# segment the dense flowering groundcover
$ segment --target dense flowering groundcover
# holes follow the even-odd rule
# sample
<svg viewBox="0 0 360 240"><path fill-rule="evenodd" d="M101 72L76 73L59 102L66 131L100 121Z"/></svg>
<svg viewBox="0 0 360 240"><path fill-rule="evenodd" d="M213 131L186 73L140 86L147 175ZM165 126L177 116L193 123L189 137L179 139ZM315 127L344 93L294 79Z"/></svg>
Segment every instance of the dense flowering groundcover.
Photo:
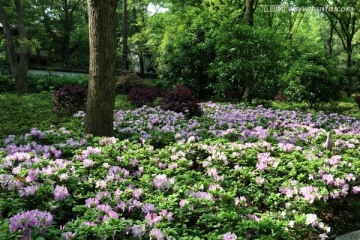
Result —
<svg viewBox="0 0 360 240"><path fill-rule="evenodd" d="M334 206L357 196L360 191L360 121L350 117L321 113L311 114L294 111L271 110L262 107L250 108L241 105L202 103L202 117L188 118L182 114L144 106L136 110L117 111L114 124L116 138L96 138L81 135L79 131L84 113L77 113L70 127L43 131L36 129L22 136L10 136L0 141L0 212L1 216L0 239L206 239L325 239L334 235L333 223L335 219ZM324 149L326 134L330 129L334 134L334 146L331 152Z"/></svg>

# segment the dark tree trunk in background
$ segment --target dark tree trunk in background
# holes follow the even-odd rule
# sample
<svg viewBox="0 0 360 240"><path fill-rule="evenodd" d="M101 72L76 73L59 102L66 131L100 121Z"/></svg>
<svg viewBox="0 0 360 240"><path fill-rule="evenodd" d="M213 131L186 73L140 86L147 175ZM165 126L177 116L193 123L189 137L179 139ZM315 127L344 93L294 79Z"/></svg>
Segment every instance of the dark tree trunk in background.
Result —
<svg viewBox="0 0 360 240"><path fill-rule="evenodd" d="M62 47L62 58L63 64L64 66L68 66L69 55L70 49L70 40L71 22L71 18L67 0L64 0L63 7L65 16L64 17L63 28L64 26L64 33Z"/></svg>
<svg viewBox="0 0 360 240"><path fill-rule="evenodd" d="M143 74L145 73L144 60L144 59L143 55L140 54L138 55L139 59L140 73Z"/></svg>
<svg viewBox="0 0 360 240"><path fill-rule="evenodd" d="M334 27L331 23L330 26L330 30L329 37L327 41L328 53L329 57L332 57L333 53L334 37Z"/></svg>
<svg viewBox="0 0 360 240"><path fill-rule="evenodd" d="M253 27L254 25L254 0L246 0L246 6L247 24L248 26ZM250 103L252 102L253 98L253 94L251 90L248 86L247 86L243 88L241 93L241 97L244 96L246 90L248 90L247 99ZM255 81L254 76L255 75L251 72L249 72L248 77L249 75L249 80L247 81L251 82Z"/></svg>
<svg viewBox="0 0 360 240"><path fill-rule="evenodd" d="M246 9L247 21L247 25L253 27L254 23L254 0L246 0Z"/></svg>
<svg viewBox="0 0 360 240"><path fill-rule="evenodd" d="M64 32L62 38L62 60L63 64L65 67L69 65L69 61L71 56L76 50L79 46L79 40L81 39L78 39L77 43L75 43L71 44L71 32L73 31L74 27L74 18L73 20L74 11L78 8L82 1L83 0L78 0L75 2L71 2L68 0L63 0L63 5L62 5L64 13L64 19L62 19L63 30Z"/></svg>
<svg viewBox="0 0 360 240"><path fill-rule="evenodd" d="M0 21L3 25L3 29L6 40L6 48L11 70L16 82L16 90L19 95L23 94L28 91L27 82L27 77L29 58L29 51L27 39L27 33L24 22L24 9L22 5L21 0L14 0L16 10L17 14L17 22L19 37L19 41L20 45L19 50L20 57L18 61L17 57L10 25L3 5L3 0L0 0Z"/></svg>
<svg viewBox="0 0 360 240"><path fill-rule="evenodd" d="M122 35L123 39L122 46L122 64L123 70L129 70L128 55L128 17L127 4L127 0L123 0L123 6L122 25Z"/></svg>
<svg viewBox="0 0 360 240"><path fill-rule="evenodd" d="M115 57L116 47L116 28L115 24L117 0L88 0L89 24L90 54L90 66L89 71L90 77L88 87L88 93L85 124L86 133L96 136L113 136L113 114L115 98L115 81L116 61Z"/></svg>

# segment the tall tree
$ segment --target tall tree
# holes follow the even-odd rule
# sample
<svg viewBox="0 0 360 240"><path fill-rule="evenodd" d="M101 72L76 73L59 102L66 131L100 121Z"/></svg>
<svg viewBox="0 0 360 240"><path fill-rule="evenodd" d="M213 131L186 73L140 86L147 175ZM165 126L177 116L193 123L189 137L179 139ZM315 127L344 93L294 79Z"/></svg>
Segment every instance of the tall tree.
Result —
<svg viewBox="0 0 360 240"><path fill-rule="evenodd" d="M89 21L90 56L90 70L89 68L90 77L88 87L88 96L86 110L86 116L85 123L86 133L96 136L113 136L113 114L115 98L116 46L116 12L117 0L87 0L88 5Z"/></svg>
<svg viewBox="0 0 360 240"><path fill-rule="evenodd" d="M27 86L27 75L29 59L29 55L30 53L28 43L27 32L24 21L25 15L23 6L21 0L14 0L16 12L17 12L17 25L18 35L19 51L20 57L18 61L17 55L15 49L15 39L12 33L11 25L8 17L5 10L3 0L0 0L0 22L2 25L4 34L6 39L7 53L10 64L10 68L16 82L16 90L18 94L23 94L28 91Z"/></svg>

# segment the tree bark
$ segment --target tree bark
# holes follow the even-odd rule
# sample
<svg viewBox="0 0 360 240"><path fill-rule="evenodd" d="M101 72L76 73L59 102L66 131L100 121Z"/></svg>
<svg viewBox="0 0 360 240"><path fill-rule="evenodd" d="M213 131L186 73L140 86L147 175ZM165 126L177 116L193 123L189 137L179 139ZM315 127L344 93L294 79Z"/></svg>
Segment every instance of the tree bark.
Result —
<svg viewBox="0 0 360 240"><path fill-rule="evenodd" d="M128 17L127 4L127 0L123 0L123 6L122 25L122 35L123 39L122 44L122 58L123 70L129 70L128 57Z"/></svg>
<svg viewBox="0 0 360 240"><path fill-rule="evenodd" d="M253 19L254 13L254 0L246 0L246 9L247 21L247 25L253 27L254 23L254 17Z"/></svg>
<svg viewBox="0 0 360 240"><path fill-rule="evenodd" d="M14 41L13 36L11 31L11 27L9 22L3 5L3 1L0 0L0 22L2 23L3 27L4 34L6 39L7 53L9 59L10 67L12 73L15 79L16 85L16 90L19 95L26 93L28 91L27 84L27 75L30 51L29 51L27 39L27 33L24 22L24 9L22 5L21 0L14 0L15 5L17 14L17 24L19 36L20 49L20 57L18 61L15 49Z"/></svg>
<svg viewBox="0 0 360 240"><path fill-rule="evenodd" d="M329 37L327 41L328 51L328 56L331 57L332 57L333 53L334 37L334 27L331 23L330 25L330 30Z"/></svg>
<svg viewBox="0 0 360 240"><path fill-rule="evenodd" d="M64 0L63 4L64 16L64 20L63 24L64 30L64 34L62 44L62 56L63 64L66 68L68 65L69 56L70 48L70 40L71 24L71 19L70 10L68 6L68 0Z"/></svg>
<svg viewBox="0 0 360 240"><path fill-rule="evenodd" d="M88 94L86 110L85 129L87 133L96 136L113 136L113 114L115 98L115 81L116 61L115 57L116 43L116 30L115 21L117 0L88 0L89 24L90 54L90 66L89 71L90 77L88 87Z"/></svg>

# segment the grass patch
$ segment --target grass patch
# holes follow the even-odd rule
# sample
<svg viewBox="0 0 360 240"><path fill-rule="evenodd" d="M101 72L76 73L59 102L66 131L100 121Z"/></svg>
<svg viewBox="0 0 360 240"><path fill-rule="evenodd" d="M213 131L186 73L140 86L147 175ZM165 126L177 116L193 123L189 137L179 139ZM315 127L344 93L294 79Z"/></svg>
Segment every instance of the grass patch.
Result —
<svg viewBox="0 0 360 240"><path fill-rule="evenodd" d="M58 126L66 122L68 122L70 115L66 113L61 113L54 111L54 97L52 92L42 92L40 93L32 93L21 96L10 93L6 93L0 94L0 139L1 139L9 135L20 135L29 132L32 128L36 127L40 129L48 129L52 125ZM115 108L118 109L122 109L126 110L135 108L127 100L125 95L116 95Z"/></svg>
<svg viewBox="0 0 360 240"><path fill-rule="evenodd" d="M43 92L35 94L30 94L19 96L10 93L0 94L0 121L1 125L0 132L0 139L8 135L17 135L27 133L32 127L43 128L49 128L50 125L57 125L66 121L67 116L57 114L53 111L54 103L53 93L49 92Z"/></svg>

